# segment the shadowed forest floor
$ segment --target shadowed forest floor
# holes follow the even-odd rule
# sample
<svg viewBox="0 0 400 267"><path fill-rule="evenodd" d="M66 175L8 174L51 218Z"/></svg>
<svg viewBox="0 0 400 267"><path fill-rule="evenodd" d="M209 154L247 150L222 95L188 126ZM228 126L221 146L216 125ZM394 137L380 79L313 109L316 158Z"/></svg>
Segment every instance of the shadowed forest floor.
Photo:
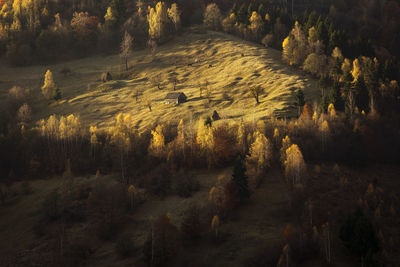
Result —
<svg viewBox="0 0 400 267"><path fill-rule="evenodd" d="M193 245L185 249L185 254L182 260L190 262L196 266L243 266L243 261L249 258L249 253L258 247L266 244L279 242L286 224L290 222L289 207L289 196L281 174L279 170L272 170L264 182L252 196L249 202L231 214L227 223L222 223L220 230L223 241L218 243L210 242L209 238L202 240L195 246ZM0 243L1 258L0 263L6 261L25 263L29 261L35 263L35 258L41 255L36 253L46 244L45 240L35 238L34 227L40 219L41 204L46 196L55 189L61 189L65 184L64 178L55 178L47 180L31 181L32 193L22 198L18 198L11 202L0 210L0 235L3 239ZM208 203L208 193L221 174L230 177L232 169L228 168L218 171L199 170L195 175L200 184L200 190L189 198L182 198L174 195L161 199L151 197L132 214L119 235L129 234L133 239L135 246L135 261L141 266L141 249L151 228L150 220L168 212L171 214L172 221L179 229L184 211L192 204L196 204L201 207ZM100 243L91 257L88 266L125 266L132 262L132 258L123 260L115 254L113 241ZM95 181L95 177L76 177L73 182L76 186L81 183L91 183ZM100 177L100 178L112 183L114 179L110 176ZM197 257L197 261L191 261L191 257ZM16 183L13 188L19 188L20 184ZM77 225L78 229L85 225Z"/></svg>

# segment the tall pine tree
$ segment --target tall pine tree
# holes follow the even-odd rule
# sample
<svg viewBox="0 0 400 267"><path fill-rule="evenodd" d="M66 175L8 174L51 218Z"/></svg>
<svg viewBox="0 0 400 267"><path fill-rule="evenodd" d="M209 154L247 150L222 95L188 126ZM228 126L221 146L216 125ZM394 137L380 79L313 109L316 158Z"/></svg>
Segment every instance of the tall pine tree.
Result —
<svg viewBox="0 0 400 267"><path fill-rule="evenodd" d="M243 160L241 156L237 156L239 157L236 159L234 167L232 176L232 180L236 186L239 194L240 202L243 202L250 197L250 193L248 183L248 178L246 174L246 168Z"/></svg>

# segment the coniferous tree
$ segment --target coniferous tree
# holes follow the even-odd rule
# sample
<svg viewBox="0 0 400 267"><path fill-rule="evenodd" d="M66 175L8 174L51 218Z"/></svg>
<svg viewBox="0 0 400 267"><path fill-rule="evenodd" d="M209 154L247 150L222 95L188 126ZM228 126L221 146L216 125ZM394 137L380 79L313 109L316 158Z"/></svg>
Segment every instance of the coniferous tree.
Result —
<svg viewBox="0 0 400 267"><path fill-rule="evenodd" d="M247 19L249 20L251 17L254 11L256 11L256 7L254 3L252 2L251 2L248 7L247 12Z"/></svg>
<svg viewBox="0 0 400 267"><path fill-rule="evenodd" d="M306 32L308 32L310 28L316 25L316 19L317 21L316 13L317 12L313 11L309 14L305 27Z"/></svg>
<svg viewBox="0 0 400 267"><path fill-rule="evenodd" d="M331 68L330 72L331 78L332 76L335 81L338 81L342 74L341 65L342 63L340 59L338 58L334 58L334 62Z"/></svg>
<svg viewBox="0 0 400 267"><path fill-rule="evenodd" d="M346 45L347 39L344 32L339 30L334 30L330 33L329 38L328 51L332 51L335 47L339 47L343 49L346 49Z"/></svg>
<svg viewBox="0 0 400 267"><path fill-rule="evenodd" d="M260 3L260 4L257 11L259 15L263 18L265 18L266 13L267 15L267 10L263 4L264 3Z"/></svg>
<svg viewBox="0 0 400 267"><path fill-rule="evenodd" d="M124 0L112 0L110 4L110 7L116 19L116 21L117 25L121 25L123 22L125 18L126 9Z"/></svg>
<svg viewBox="0 0 400 267"><path fill-rule="evenodd" d="M296 93L296 97L295 95L296 101L296 105L298 108L298 116L300 115L301 111L302 110L304 105L305 105L305 99L303 90L299 89Z"/></svg>
<svg viewBox="0 0 400 267"><path fill-rule="evenodd" d="M236 159L234 167L232 176L232 180L235 184L238 190L238 194L241 202L243 202L250 197L250 192L248 182L248 178L246 174L246 169L245 165L241 156L237 156L239 157Z"/></svg>
<svg viewBox="0 0 400 267"><path fill-rule="evenodd" d="M337 111L338 110L343 111L344 109L344 103L343 99L341 95L340 88L340 83L336 81L334 81L329 93L329 102L333 104Z"/></svg>
<svg viewBox="0 0 400 267"><path fill-rule="evenodd" d="M375 111L375 99L377 94L379 83L379 67L378 62L375 58L374 60L369 60L365 66L364 77L364 82L368 92L370 98L369 103L371 111Z"/></svg>
<svg viewBox="0 0 400 267"><path fill-rule="evenodd" d="M342 226L340 230L340 237L344 242L346 246L350 251L356 255L360 258L363 265L365 257L369 254L373 254L377 253L380 249L379 239L373 226L369 219L364 215L362 211L358 208L354 213L347 218L345 222Z"/></svg>
<svg viewBox="0 0 400 267"><path fill-rule="evenodd" d="M329 41L329 33L325 22L323 21L321 16L320 16L316 24L316 28L317 36L318 40L322 41L325 47L328 47Z"/></svg>
<svg viewBox="0 0 400 267"><path fill-rule="evenodd" d="M230 10L229 14L230 13L231 14L235 14L236 17L238 13L238 7L237 2L235 2Z"/></svg>
<svg viewBox="0 0 400 267"><path fill-rule="evenodd" d="M247 9L245 3L243 3L240 7L237 13L238 22L246 25L248 24Z"/></svg>

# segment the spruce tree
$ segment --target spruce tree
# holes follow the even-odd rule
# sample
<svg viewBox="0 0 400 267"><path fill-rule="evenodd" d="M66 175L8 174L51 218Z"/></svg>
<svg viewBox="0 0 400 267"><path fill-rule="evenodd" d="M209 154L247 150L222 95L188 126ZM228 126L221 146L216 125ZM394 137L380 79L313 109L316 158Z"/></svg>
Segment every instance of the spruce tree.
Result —
<svg viewBox="0 0 400 267"><path fill-rule="evenodd" d="M296 105L298 108L298 115L300 115L301 111L302 110L304 105L305 105L305 99L303 90L299 89L296 93Z"/></svg>
<svg viewBox="0 0 400 267"><path fill-rule="evenodd" d="M320 106L319 109L320 107L320 112L322 113L326 113L327 111L328 105L329 107L330 102L328 94L325 94L321 96Z"/></svg>
<svg viewBox="0 0 400 267"><path fill-rule="evenodd" d="M53 91L52 96L54 100L60 100L61 98L61 93L58 87L56 86Z"/></svg>
<svg viewBox="0 0 400 267"><path fill-rule="evenodd" d="M316 25L316 12L314 11L312 11L308 17L308 18L305 28L306 32L308 32L308 30L312 27Z"/></svg>
<svg viewBox="0 0 400 267"><path fill-rule="evenodd" d="M263 4L261 3L258 8L258 14L263 18L264 18L267 12L267 11Z"/></svg>
<svg viewBox="0 0 400 267"><path fill-rule="evenodd" d="M247 9L245 3L243 3L238 11L237 18L238 16L238 22L244 24L246 24L247 26L248 22L247 13Z"/></svg>
<svg viewBox="0 0 400 267"><path fill-rule="evenodd" d="M237 2L235 2L230 11L230 14L235 14L236 17L238 13L238 9Z"/></svg>
<svg viewBox="0 0 400 267"><path fill-rule="evenodd" d="M249 20L251 18L253 11L256 11L256 6L252 3L250 3L247 10L247 19Z"/></svg>
<svg viewBox="0 0 400 267"><path fill-rule="evenodd" d="M234 167L232 176L232 180L236 186L238 190L239 197L241 202L243 202L250 197L250 193L248 183L248 178L246 174L246 169L245 165L241 156L237 156L239 157L236 159Z"/></svg>
<svg viewBox="0 0 400 267"><path fill-rule="evenodd" d="M110 4L110 7L112 12L115 16L117 25L121 25L123 23L126 11L124 0L112 0Z"/></svg>
<svg viewBox="0 0 400 267"><path fill-rule="evenodd" d="M359 79L353 83L353 88L356 94L356 104L360 111L360 113L363 109L365 112L369 111L369 96L368 91L364 83L363 79Z"/></svg>
<svg viewBox="0 0 400 267"><path fill-rule="evenodd" d="M370 60L366 65L365 67L364 74L364 81L366 88L367 88L370 100L370 108L371 110L375 110L375 99L379 84L379 69L378 62L374 60L374 61Z"/></svg>
<svg viewBox="0 0 400 267"><path fill-rule="evenodd" d="M340 83L336 81L334 81L329 93L329 104L333 104L336 110L344 110L344 101L341 95L340 90Z"/></svg>
<svg viewBox="0 0 400 267"><path fill-rule="evenodd" d="M345 223L341 226L340 233L340 237L344 242L346 247L354 254L360 257L363 262L363 258L367 258L376 253L379 252L380 248L379 240L375 230L369 218L363 214L362 210L359 207L355 212L346 219ZM364 266L373 266L367 264Z"/></svg>
<svg viewBox="0 0 400 267"><path fill-rule="evenodd" d="M330 73L331 77L333 77L335 81L339 81L339 79L342 73L341 67L342 63L339 57L334 59L334 64L332 65Z"/></svg>

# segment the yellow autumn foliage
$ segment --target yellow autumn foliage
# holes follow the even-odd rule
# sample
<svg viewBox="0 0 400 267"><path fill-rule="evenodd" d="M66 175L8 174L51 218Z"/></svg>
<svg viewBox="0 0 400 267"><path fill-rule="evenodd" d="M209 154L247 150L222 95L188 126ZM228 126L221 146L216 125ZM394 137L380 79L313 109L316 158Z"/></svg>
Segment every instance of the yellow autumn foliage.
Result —
<svg viewBox="0 0 400 267"><path fill-rule="evenodd" d="M272 158L272 148L268 138L264 137L266 136L258 131L253 134L255 136L254 141L251 145L249 150L249 154L246 158L246 162L245 162L249 179L250 187L254 190L259 184L261 176L265 169L270 166L270 162Z"/></svg>
<svg viewBox="0 0 400 267"><path fill-rule="evenodd" d="M286 151L292 144L291 140L288 135L287 137L286 135L286 137L282 139L282 146L280 150L280 158L282 165L286 159Z"/></svg>
<svg viewBox="0 0 400 267"><path fill-rule="evenodd" d="M296 144L292 144L286 151L286 159L284 163L285 169L285 174L288 179L292 178L292 184L295 185L301 183L301 179L306 168L302 153L301 152L299 147Z"/></svg>
<svg viewBox="0 0 400 267"><path fill-rule="evenodd" d="M147 19L149 24L149 37L153 40L159 42L164 38L167 32L166 33L166 28L169 21L167 7L165 2L158 2L155 8L150 8L149 11Z"/></svg>
<svg viewBox="0 0 400 267"><path fill-rule="evenodd" d="M154 155L160 157L164 154L165 148L165 140L164 135L163 133L164 129L162 125L157 125L156 129L151 131L151 133L153 136L151 140L149 148L149 152Z"/></svg>
<svg viewBox="0 0 400 267"><path fill-rule="evenodd" d="M330 103L327 110L328 114L333 118L337 117L336 116L336 111L334 105L331 103Z"/></svg>

